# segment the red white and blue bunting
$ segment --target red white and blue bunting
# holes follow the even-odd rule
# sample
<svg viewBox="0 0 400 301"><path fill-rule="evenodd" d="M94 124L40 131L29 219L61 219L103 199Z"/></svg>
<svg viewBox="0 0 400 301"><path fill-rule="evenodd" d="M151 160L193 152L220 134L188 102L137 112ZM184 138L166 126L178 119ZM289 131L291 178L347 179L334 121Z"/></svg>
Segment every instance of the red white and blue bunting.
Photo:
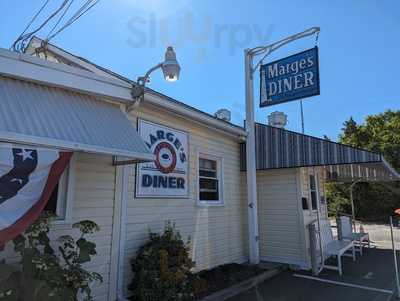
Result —
<svg viewBox="0 0 400 301"><path fill-rule="evenodd" d="M0 146L0 246L11 240L23 232L38 218L45 207L60 177L67 166L73 153L71 152L62 152L57 150L1 143Z"/></svg>

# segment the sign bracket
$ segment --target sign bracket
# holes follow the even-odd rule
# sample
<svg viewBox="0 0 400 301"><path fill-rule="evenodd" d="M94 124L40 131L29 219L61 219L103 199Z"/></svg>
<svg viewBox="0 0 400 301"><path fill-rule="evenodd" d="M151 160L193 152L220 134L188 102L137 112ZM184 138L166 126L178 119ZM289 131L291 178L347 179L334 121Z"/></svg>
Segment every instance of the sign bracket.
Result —
<svg viewBox="0 0 400 301"><path fill-rule="evenodd" d="M279 41L269 45L265 46L259 46L254 48L249 51L249 55L253 56L253 57L264 54L264 56L257 62L255 66L250 69L252 69L251 73L253 75L261 64L264 59L270 54L278 49L283 46L298 39L309 36L315 34L317 34L316 43L318 40L319 33L321 28L317 27L313 27L304 31L283 39Z"/></svg>

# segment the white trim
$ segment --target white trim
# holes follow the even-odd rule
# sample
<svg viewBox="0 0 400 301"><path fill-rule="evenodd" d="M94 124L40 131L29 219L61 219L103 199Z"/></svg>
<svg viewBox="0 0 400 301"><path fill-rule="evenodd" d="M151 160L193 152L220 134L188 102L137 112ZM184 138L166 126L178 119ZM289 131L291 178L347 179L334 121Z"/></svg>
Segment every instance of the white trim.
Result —
<svg viewBox="0 0 400 301"><path fill-rule="evenodd" d="M204 126L219 130L226 135L226 134L230 134L241 140L247 135L245 129L233 125L227 122L212 117L205 113L196 110L182 104L177 103L161 97L157 95L149 93L145 93L144 102L142 105L148 103L156 107L160 107L168 111L170 111L186 119L199 123Z"/></svg>
<svg viewBox="0 0 400 301"><path fill-rule="evenodd" d="M61 213L64 215L62 218L54 220L53 224L57 225L70 224L72 223L72 216L74 197L75 190L76 160L76 156L77 155L73 154L70 160L69 165L64 172L60 180L61 184L64 180L65 185L59 186L59 189L57 199L56 213L57 215Z"/></svg>
<svg viewBox="0 0 400 301"><path fill-rule="evenodd" d="M121 214L120 221L121 219L120 236L119 244L118 265L118 271L117 292L117 300L126 300L124 297L124 276L125 254L126 231L127 219L128 193L128 188L129 170L128 166L124 166L123 173L122 181L121 202Z"/></svg>
<svg viewBox="0 0 400 301"><path fill-rule="evenodd" d="M0 48L0 74L9 77L21 79L46 85L58 87L102 97L111 98L114 100L127 103L132 101L131 90L131 84L116 80L112 78L97 75L91 72L69 66L65 64L56 63L48 61L32 56L24 54L20 54Z"/></svg>
<svg viewBox="0 0 400 301"><path fill-rule="evenodd" d="M75 56L51 44L47 43L46 46L46 51L52 52L57 59L57 56L61 57L61 58L79 66L82 68L90 71L97 75L103 76L118 82L122 84L126 84L126 82L102 70L95 65L87 62L86 61ZM37 37L33 37L30 41L28 46L24 52L29 55L35 56L35 50L41 47L43 40Z"/></svg>
<svg viewBox="0 0 400 301"><path fill-rule="evenodd" d="M119 149L115 149L104 147L66 141L55 139L36 136L33 136L15 133L0 131L0 140L7 142L16 143L27 144L31 144L53 148L58 148L67 150L87 152L90 153L97 153L111 155L116 155L124 157L133 158L140 160L150 161L154 160L154 155L149 153L148 154L135 152Z"/></svg>
<svg viewBox="0 0 400 301"><path fill-rule="evenodd" d="M202 207L208 207L223 206L225 205L224 200L224 161L223 156L208 151L198 150L196 156L196 188L197 186L196 193L196 200L197 206ZM212 160L217 162L217 171L219 190L219 201L214 201L200 200L200 187L199 180L200 182L199 171L199 162L200 158Z"/></svg>
<svg viewBox="0 0 400 301"><path fill-rule="evenodd" d="M295 173L296 179L297 201L298 213L299 217L298 220L299 224L300 240L301 244L302 256L305 262L309 262L309 256L307 250L308 250L307 245L307 241L309 241L306 237L308 231L307 230L307 226L305 225L304 216L304 211L302 207L302 200L303 196L302 191L302 184L301 182L302 172L300 168L298 168ZM309 263L307 263L307 266L309 266Z"/></svg>
<svg viewBox="0 0 400 301"><path fill-rule="evenodd" d="M111 247L110 279L109 284L109 295L108 300L116 300L121 294L121 289L123 280L121 272L123 272L123 264L122 264L124 256L124 245L123 246L124 240L125 226L125 221L127 201L127 187L128 185L127 180L128 176L127 174L128 166L117 166L115 169L115 189L113 213L113 225Z"/></svg>

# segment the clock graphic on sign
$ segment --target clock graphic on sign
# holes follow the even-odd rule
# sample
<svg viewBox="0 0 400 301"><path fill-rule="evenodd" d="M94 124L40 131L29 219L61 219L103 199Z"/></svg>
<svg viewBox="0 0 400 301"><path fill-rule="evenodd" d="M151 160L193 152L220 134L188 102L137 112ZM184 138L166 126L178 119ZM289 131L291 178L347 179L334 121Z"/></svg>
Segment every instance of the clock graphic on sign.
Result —
<svg viewBox="0 0 400 301"><path fill-rule="evenodd" d="M163 173L166 174L173 172L176 166L177 158L176 153L172 145L166 142L162 142L158 144L157 145L154 150L154 153L156 157L155 164L158 170Z"/></svg>

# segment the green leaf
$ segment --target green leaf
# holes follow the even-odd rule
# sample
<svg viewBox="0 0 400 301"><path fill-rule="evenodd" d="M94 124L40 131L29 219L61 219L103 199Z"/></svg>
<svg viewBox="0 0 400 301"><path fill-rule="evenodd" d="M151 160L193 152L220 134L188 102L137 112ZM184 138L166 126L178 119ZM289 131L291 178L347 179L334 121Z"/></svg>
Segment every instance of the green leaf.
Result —
<svg viewBox="0 0 400 301"><path fill-rule="evenodd" d="M19 235L17 237L13 239L14 246L14 250L19 253L21 253L24 249L25 248L25 244L26 238L24 237L25 236Z"/></svg>
<svg viewBox="0 0 400 301"><path fill-rule="evenodd" d="M96 244L92 242L90 242L83 238L80 238L76 243L79 249L79 255L77 261L80 263L82 263L90 261L91 259L90 255L94 255L97 254L96 249Z"/></svg>

